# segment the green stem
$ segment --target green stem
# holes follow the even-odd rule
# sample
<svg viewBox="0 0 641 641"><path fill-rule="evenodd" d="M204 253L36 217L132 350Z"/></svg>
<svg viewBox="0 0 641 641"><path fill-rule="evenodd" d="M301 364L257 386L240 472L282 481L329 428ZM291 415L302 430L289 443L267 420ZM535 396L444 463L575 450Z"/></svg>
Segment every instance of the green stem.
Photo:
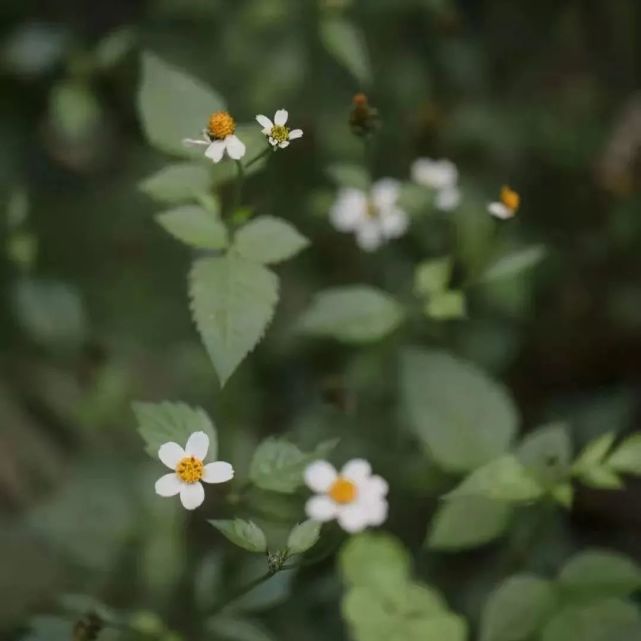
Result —
<svg viewBox="0 0 641 641"><path fill-rule="evenodd" d="M245 178L244 169L242 163L238 160L236 160L237 173L234 196L232 214L236 212L240 208L242 201L242 193L244 182L244 176Z"/></svg>
<svg viewBox="0 0 641 641"><path fill-rule="evenodd" d="M269 146L268 146L248 162L245 164L244 168L245 170L262 158L268 154L273 149Z"/></svg>
<svg viewBox="0 0 641 641"><path fill-rule="evenodd" d="M218 602L213 608L210 614L216 614L218 613L234 601L238 599L246 594L259 585L265 582L275 575L278 572L270 569L255 579L244 585L227 597Z"/></svg>

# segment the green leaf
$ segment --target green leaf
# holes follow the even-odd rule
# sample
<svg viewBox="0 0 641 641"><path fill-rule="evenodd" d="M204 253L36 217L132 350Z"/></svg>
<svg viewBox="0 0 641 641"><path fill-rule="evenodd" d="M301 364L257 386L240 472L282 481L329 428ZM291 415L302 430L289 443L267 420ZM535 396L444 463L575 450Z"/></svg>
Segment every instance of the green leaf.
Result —
<svg viewBox="0 0 641 641"><path fill-rule="evenodd" d="M224 249L228 243L228 234L227 229L220 219L218 215L197 205L183 205L157 215L156 220L165 230L177 239L195 248L208 249Z"/></svg>
<svg viewBox="0 0 641 641"><path fill-rule="evenodd" d="M140 183L139 187L145 194L160 202L173 203L178 203L192 199L209 191L211 184L211 174L206 165L195 162L179 162L167 166L150 176Z"/></svg>
<svg viewBox="0 0 641 641"><path fill-rule="evenodd" d="M444 469L455 472L467 472L497 457L509 448L518 423L516 410L511 399L503 388L475 366L439 350L410 349L405 352L401 360L401 381L404 404L412 428L438 464Z"/></svg>
<svg viewBox="0 0 641 641"><path fill-rule="evenodd" d="M448 320L464 318L467 314L466 299L463 292L456 290L447 291L433 294L425 305L424 310L427 316L435 320Z"/></svg>
<svg viewBox="0 0 641 641"><path fill-rule="evenodd" d="M555 486L550 490L550 494L555 501L567 509L571 509L574 497L574 489L571 482L567 482L565 483L561 483Z"/></svg>
<svg viewBox="0 0 641 641"><path fill-rule="evenodd" d="M534 637L552 613L557 601L556 593L553 584L549 581L531 575L517 575L507 579L495 590L490 595L484 607L481 620L481 641L525 641Z"/></svg>
<svg viewBox="0 0 641 641"><path fill-rule="evenodd" d="M387 294L372 287L361 285L356 285L324 290L317 293L311 304L301 317L299 324L301 331L313 335L330 337L349 343L365 343L379 340L397 328L404 316L403 311L399 304Z"/></svg>
<svg viewBox="0 0 641 641"><path fill-rule="evenodd" d="M451 278L452 266L452 260L450 256L426 261L419 264L416 269L414 279L414 291L417 296L424 297L445 291Z"/></svg>
<svg viewBox="0 0 641 641"><path fill-rule="evenodd" d="M479 280L484 283L501 279L512 277L524 271L533 267L537 264L545 257L546 253L545 247L541 245L533 246L510 253L499 258L484 271Z"/></svg>
<svg viewBox="0 0 641 641"><path fill-rule="evenodd" d="M303 473L306 466L318 457L316 453L304 453L294 444L282 438L270 437L261 443L255 451L250 466L249 477L254 484L263 489L283 493L293 493L303 482Z"/></svg>
<svg viewBox="0 0 641 641"><path fill-rule="evenodd" d="M261 265L231 254L224 257L199 259L194 263L190 276L190 295L193 318L223 386L248 353L257 345L273 316L278 297L278 279L274 274Z"/></svg>
<svg viewBox="0 0 641 641"><path fill-rule="evenodd" d="M314 546L319 539L320 535L321 523L311 520L307 520L295 526L290 533L287 542L287 549L290 554L302 554Z"/></svg>
<svg viewBox="0 0 641 641"><path fill-rule="evenodd" d="M261 553L267 551L267 542L264 532L255 523L241 519L235 519L233 520L209 520L208 522L222 533L229 541L242 548L251 552Z"/></svg>
<svg viewBox="0 0 641 641"><path fill-rule="evenodd" d="M542 496L543 490L517 458L511 455L505 455L488 463L474 471L457 487L446 498L470 495L475 496L483 496L487 498L513 503L533 501Z"/></svg>
<svg viewBox="0 0 641 641"><path fill-rule="evenodd" d="M334 163L327 168L327 172L332 179L340 186L351 187L367 192L370 188L371 184L371 180L369 174L362 166L349 163Z"/></svg>
<svg viewBox="0 0 641 641"><path fill-rule="evenodd" d="M225 615L223 616L217 616L207 622L207 630L214 635L214 639L223 639L231 641L275 641L273 636L260 624L254 621Z"/></svg>
<svg viewBox="0 0 641 641"><path fill-rule="evenodd" d="M620 489L625 485L620 478L614 471L605 466L593 467L585 470L578 475L581 481L588 486L598 489L613 490Z"/></svg>
<svg viewBox="0 0 641 641"><path fill-rule="evenodd" d="M191 156L194 152L187 149L182 143L185 138L197 139L206 125L210 114L225 107L224 102L218 94L199 80L165 62L149 51L142 55L142 74L138 97L138 108L143 128L150 143L162 151L182 156Z"/></svg>
<svg viewBox="0 0 641 641"><path fill-rule="evenodd" d="M598 467L602 463L613 444L616 437L615 433L611 432L603 435L594 440L587 445L573 464L572 468L575 473L581 473L594 467Z"/></svg>
<svg viewBox="0 0 641 641"><path fill-rule="evenodd" d="M517 456L521 462L538 482L549 490L569 477L572 452L572 447L566 424L560 423L553 423L538 428L524 438L517 450Z"/></svg>
<svg viewBox="0 0 641 641"><path fill-rule="evenodd" d="M153 403L135 402L132 407L138 423L138 431L147 445L146 452L152 457L157 458L159 447L166 442L176 442L183 448L192 432L203 431L209 436L208 458L215 460L218 449L217 434L215 426L205 411L198 407L191 407L185 403L164 401L160 403Z"/></svg>
<svg viewBox="0 0 641 641"><path fill-rule="evenodd" d="M361 31L350 22L338 16L324 17L320 23L320 38L327 51L354 76L359 83L366 85L371 82L372 72L367 46Z"/></svg>
<svg viewBox="0 0 641 641"><path fill-rule="evenodd" d="M579 597L624 597L641 588L641 570L633 561L622 555L605 550L592 549L581 553L571 558L563 567L559 576L559 584L566 592Z"/></svg>
<svg viewBox="0 0 641 641"><path fill-rule="evenodd" d="M294 256L309 245L309 241L303 236L289 223L281 219L269 216L262 216L254 219L239 229L235 236L234 243L234 249L245 258L266 264L282 262Z"/></svg>
<svg viewBox="0 0 641 641"><path fill-rule="evenodd" d="M135 43L136 35L134 31L131 27L125 26L110 32L99 41L94 51L94 55L96 63L101 69L108 69L119 63L133 48Z"/></svg>
<svg viewBox="0 0 641 641"><path fill-rule="evenodd" d="M608 458L607 463L608 467L620 473L628 474L641 475L641 434L634 434L620 444Z"/></svg>
<svg viewBox="0 0 641 641"><path fill-rule="evenodd" d="M484 545L503 535L510 521L512 510L509 504L493 500L480 496L464 496L443 502L439 507L433 519L432 527L426 542L429 548L447 551L452 551L473 548ZM474 527L470 527L470 523L474 523Z"/></svg>

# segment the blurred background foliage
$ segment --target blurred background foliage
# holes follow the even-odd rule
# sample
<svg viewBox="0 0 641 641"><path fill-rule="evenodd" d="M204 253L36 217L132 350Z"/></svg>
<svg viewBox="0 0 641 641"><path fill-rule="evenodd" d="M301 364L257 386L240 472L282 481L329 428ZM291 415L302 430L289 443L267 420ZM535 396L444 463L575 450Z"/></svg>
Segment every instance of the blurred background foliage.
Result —
<svg viewBox="0 0 641 641"><path fill-rule="evenodd" d="M5 0L0 8L0 199L2 211L2 351L0 367L0 636L21 639L33 613L54 611L63 593L85 593L132 612L142 633L169 640L187 638L221 593L259 571L254 560L228 547L212 528L152 494L158 466L146 459L130 408L131 400L178 399L205 407L216 420L223 451L243 476L256 443L268 434L287 433L308 449L324 438L341 437L340 458L366 455L392 484L390 529L413 549L420 549L439 494L449 481L417 448L397 409L397 351L409 341L445 347L503 380L514 396L524 432L553 419L567 421L576 447L607 431L624 434L639 427L641 370L641 4L635 0L538 0L168 0L85 2L77 0ZM255 211L288 219L312 241L312 248L280 269L283 296L268 336L221 391L190 319L185 288L189 253L152 221L158 208L138 185L168 161L146 144L136 109L140 54L147 49L216 88L241 123L284 106L306 136L249 181L248 204ZM641 485L632 481L615 493L579 487L571 513L551 515L535 542L522 543L532 526L527 506L509 541L457 555L424 549L416 558L419 575L447 592L451 606L475 621L490 589L516 567L555 576L558 564L584 545L610 546L641 561ZM354 348L302 337L291 329L316 290L356 282L374 284L411 303L414 266L424 259L454 251L458 267L470 273L497 251L525 244L545 244L546 258L536 269L470 289L467 320L439 324L413 314L402 330L372 347ZM363 151L347 124L353 94L362 89L380 111L383 125L369 156L373 175L405 179L416 156L450 157L459 165L465 202L453 222L439 213L415 219L410 236L368 256L326 222L335 189L326 168L333 162L361 162ZM228 621L218 620L208 637L245 640L342 638L345 633L338 609L341 587L331 560L296 575L282 574L245 599ZM523 207L516 220L500 228L483 212L504 182L522 193ZM252 505L290 523L300 517L288 502L256 492ZM69 630L45 618L35 619L36 639L68 638ZM203 511L216 518L230 514L229 502L211 492ZM69 612L86 610L81 597L67 597ZM269 531L284 533L282 524L271 522Z"/></svg>

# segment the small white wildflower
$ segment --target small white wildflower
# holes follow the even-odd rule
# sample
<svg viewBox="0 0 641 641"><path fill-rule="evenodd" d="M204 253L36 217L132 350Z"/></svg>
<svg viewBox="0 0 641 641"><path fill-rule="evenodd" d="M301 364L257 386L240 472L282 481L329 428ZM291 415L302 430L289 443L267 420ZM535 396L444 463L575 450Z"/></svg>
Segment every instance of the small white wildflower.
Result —
<svg viewBox="0 0 641 641"><path fill-rule="evenodd" d="M225 111L218 111L210 115L207 128L203 130L201 139L187 139L183 140L183 144L190 146L205 146L205 156L211 159L214 163L218 163L222 159L225 152L234 160L239 160L245 155L246 147L244 143L235 135L236 125L235 121L231 115Z"/></svg>
<svg viewBox="0 0 641 641"><path fill-rule="evenodd" d="M459 206L461 199L461 194L458 184L459 173L456 165L447 159L435 160L427 158L419 158L412 163L411 172L413 180L418 184L437 191L434 203L437 208L449 212Z"/></svg>
<svg viewBox="0 0 641 641"><path fill-rule="evenodd" d="M388 484L382 477L372 474L370 463L361 459L355 459L348 462L339 473L330 463L320 460L311 464L306 468L304 476L307 486L317 494L307 501L306 512L309 518L316 521L324 522L336 519L341 527L346 531L352 533L361 531L369 526L379 526L386 520L388 509L387 498Z"/></svg>
<svg viewBox="0 0 641 641"><path fill-rule="evenodd" d="M280 109L275 114L273 122L264 115L259 114L255 117L259 124L263 127L262 132L268 139L270 144L276 148L285 148L289 145L291 140L299 138L303 136L303 131L299 129L290 130L286 125L288 117L288 112L284 109Z"/></svg>
<svg viewBox="0 0 641 641"><path fill-rule="evenodd" d="M174 471L159 478L155 485L155 490L158 495L165 497L170 497L179 494L182 505L187 509L192 510L200 506L204 500L204 489L200 480L209 483L221 483L231 480L235 474L231 463L220 461L204 464L203 461L207 455L209 444L209 438L205 432L199 431L190 435L184 449L175 442L167 442L159 448L158 455L161 462Z"/></svg>
<svg viewBox="0 0 641 641"><path fill-rule="evenodd" d="M496 217L504 220L514 217L520 205L520 195L509 187L505 186L501 188L500 199L501 200L487 204L489 213Z"/></svg>
<svg viewBox="0 0 641 641"><path fill-rule="evenodd" d="M330 219L335 228L342 232L351 232L355 233L358 245L366 251L373 251L379 247L388 240L402 236L406 231L409 225L409 215L397 205L400 192L400 184L395 179L387 178L375 182L369 193L355 188L343 188L339 190L337 197L330 211Z"/></svg>

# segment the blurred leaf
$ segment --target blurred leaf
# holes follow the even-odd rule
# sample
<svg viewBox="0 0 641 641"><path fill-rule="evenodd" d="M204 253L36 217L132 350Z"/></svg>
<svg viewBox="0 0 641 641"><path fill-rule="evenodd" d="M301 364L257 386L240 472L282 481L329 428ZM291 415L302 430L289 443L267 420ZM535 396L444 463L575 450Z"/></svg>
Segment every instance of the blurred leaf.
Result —
<svg viewBox="0 0 641 641"><path fill-rule="evenodd" d="M178 162L167 166L142 181L139 186L142 191L152 198L160 202L177 203L192 199L209 191L211 184L211 172L204 164L195 162Z"/></svg>
<svg viewBox="0 0 641 641"><path fill-rule="evenodd" d="M624 486L622 479L612 470L604 466L587 469L579 474L578 476L582 482L591 487L599 489L613 490L620 489Z"/></svg>
<svg viewBox="0 0 641 641"><path fill-rule="evenodd" d="M425 314L430 318L437 320L448 320L464 318L467 314L466 299L463 292L456 290L441 292L432 295L424 307Z"/></svg>
<svg viewBox="0 0 641 641"><path fill-rule="evenodd" d="M451 276L452 268L452 259L448 256L442 258L425 261L419 264L416 269L414 277L414 291L417 296L423 297L440 293L446 290Z"/></svg>
<svg viewBox="0 0 641 641"><path fill-rule="evenodd" d="M218 215L196 205L183 205L157 215L156 220L165 230L177 239L190 246L203 249L224 249L228 243L228 233L226 227Z"/></svg>
<svg viewBox="0 0 641 641"><path fill-rule="evenodd" d="M57 130L72 141L91 137L100 126L102 115L102 110L99 102L91 88L86 83L75 81L65 81L55 86L51 92L49 105L51 122Z"/></svg>
<svg viewBox="0 0 641 641"><path fill-rule="evenodd" d="M101 68L107 70L119 63L134 47L136 38L134 30L130 27L124 26L111 31L100 40L97 45L94 52L94 57L97 65Z"/></svg>
<svg viewBox="0 0 641 641"><path fill-rule="evenodd" d="M175 442L184 447L190 435L195 432L202 431L208 435L209 439L208 458L215 460L218 452L217 432L215 426L207 414L203 409L187 405L183 403L166 401L159 403L149 403L137 402L132 405L138 424L138 431L147 445L146 451L152 458L157 458L160 446L167 442Z"/></svg>
<svg viewBox="0 0 641 641"><path fill-rule="evenodd" d="M207 622L207 629L218 639L226 639L232 641L275 641L275 638L260 624L251 620L238 618L227 615L218 616Z"/></svg>
<svg viewBox="0 0 641 641"><path fill-rule="evenodd" d="M366 43L361 31L346 19L336 16L326 16L321 19L320 26L320 38L327 51L335 58L337 62L345 67L361 85L368 85L371 81L372 74L370 61Z"/></svg>
<svg viewBox="0 0 641 641"><path fill-rule="evenodd" d="M162 60L150 52L145 52L142 56L141 80L138 96L138 107L144 130L150 143L163 152L184 156L192 154L182 145L185 138L199 138L211 113L225 108L223 99L215 92L200 81Z"/></svg>
<svg viewBox="0 0 641 641"><path fill-rule="evenodd" d="M379 340L397 328L403 319L404 313L400 305L386 293L372 287L361 285L356 285L324 290L317 293L311 304L299 320L299 328L305 333L314 335L331 337L349 343L365 343Z"/></svg>
<svg viewBox="0 0 641 641"><path fill-rule="evenodd" d="M537 577L523 574L510 577L491 593L483 609L481 624L481 641L525 641L534 637L552 613L556 605L557 599L554 586L551 582Z"/></svg>
<svg viewBox="0 0 641 641"><path fill-rule="evenodd" d="M73 638L73 622L56 616L37 616L32 618L29 624L30 631L26 636L22 637L21 641L68 641Z"/></svg>
<svg viewBox="0 0 641 641"><path fill-rule="evenodd" d="M316 544L320 537L321 523L310 520L306 520L293 528L290 533L287 542L287 548L290 554L302 554L311 548Z"/></svg>
<svg viewBox="0 0 641 641"><path fill-rule="evenodd" d="M405 351L401 360L401 383L404 402L411 426L435 460L442 468L456 472L463 472L474 469L499 455L508 449L517 427L518 417L512 401L503 388L472 364L458 359L443 351L410 349Z"/></svg>
<svg viewBox="0 0 641 641"><path fill-rule="evenodd" d="M515 276L525 270L532 268L542 260L546 254L545 246L537 245L510 253L499 258L487 268L479 278L479 282L489 282L501 279Z"/></svg>
<svg viewBox="0 0 641 641"><path fill-rule="evenodd" d="M287 600L290 595L292 582L295 572L280 572L262 583L231 604L228 609L235 611L258 611L267 610ZM265 557L251 557L245 558L240 568L235 570L231 587L236 588L247 584L265 573L266 567Z"/></svg>
<svg viewBox="0 0 641 641"><path fill-rule="evenodd" d="M281 219L269 216L262 216L252 220L239 229L235 235L233 247L242 257L265 264L278 263L293 257L309 245L309 241L303 236L289 223Z"/></svg>
<svg viewBox="0 0 641 641"><path fill-rule="evenodd" d="M429 548L447 551L453 551L478 547L493 541L503 535L507 528L512 514L512 509L509 504L493 500L480 496L463 496L445 501L441 504L433 518L432 526L426 543ZM474 523L474 527L470 527L470 523Z"/></svg>
<svg viewBox="0 0 641 641"><path fill-rule="evenodd" d="M524 437L517 450L517 456L521 462L541 485L547 488L553 487L570 476L571 469L572 447L566 424L562 423L553 423L538 428Z"/></svg>
<svg viewBox="0 0 641 641"><path fill-rule="evenodd" d="M278 298L278 278L263 266L235 255L231 254L224 257L199 259L194 263L190 276L190 292L192 316L223 386L244 358L259 342L272 318Z"/></svg>
<svg viewBox="0 0 641 641"><path fill-rule="evenodd" d="M333 163L327 169L328 174L339 186L355 188L366 192L370 190L371 180L367 171L359 165L348 163Z"/></svg>
<svg viewBox="0 0 641 641"><path fill-rule="evenodd" d="M69 38L62 23L56 24L48 24L40 22L28 22L20 25L5 39L0 56L3 67L12 73L28 76L34 76L48 72L62 60L69 43Z"/></svg>
<svg viewBox="0 0 641 641"><path fill-rule="evenodd" d="M634 434L621 443L608 458L607 465L618 473L641 475L641 434Z"/></svg>
<svg viewBox="0 0 641 641"><path fill-rule="evenodd" d="M619 489L623 484L616 472L608 467L605 459L608 453L611 449L616 437L615 433L611 432L598 437L587 445L575 461L572 467L573 474L580 478L585 483L593 487L604 489Z"/></svg>
<svg viewBox="0 0 641 641"><path fill-rule="evenodd" d="M229 541L242 548L251 552L259 553L266 552L267 548L267 543L264 532L253 522L240 519L232 520L209 520L208 522L222 533Z"/></svg>

